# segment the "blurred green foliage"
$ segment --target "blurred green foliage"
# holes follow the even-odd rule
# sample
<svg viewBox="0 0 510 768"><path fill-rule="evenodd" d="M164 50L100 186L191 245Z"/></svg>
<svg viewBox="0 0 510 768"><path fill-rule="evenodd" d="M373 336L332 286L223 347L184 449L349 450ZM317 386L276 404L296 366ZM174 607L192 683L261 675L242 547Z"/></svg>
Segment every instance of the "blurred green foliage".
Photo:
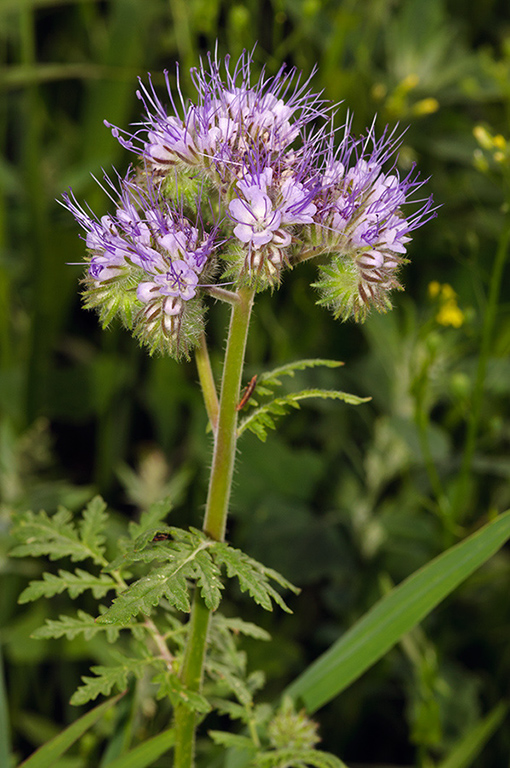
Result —
<svg viewBox="0 0 510 768"><path fill-rule="evenodd" d="M93 316L80 310L78 294L84 245L70 216L54 202L68 186L100 215L110 204L89 176L132 161L101 121L123 126L139 119L136 78L151 71L158 86L179 61L183 92L192 95L188 69L217 44L221 55L256 46L255 63L273 73L285 60L308 76L317 62L314 85L338 106L338 125L350 110L358 133L372 123L408 126L400 161L404 170L416 160L441 208L438 218L416 234L403 278L407 288L391 314L371 317L363 326L340 325L315 305L310 285L316 274L308 265L290 275L279 293L258 300L248 355L247 376L303 356L343 359L344 369L302 372L303 385L339 388L374 399L356 410L321 401L294 413L264 445L247 435L238 466L229 539L304 588L292 616L263 616L275 643L250 647L254 668L265 669L275 695L387 589L482 522L481 515L510 507L510 363L509 272L505 266L510 195L510 9L504 0L103 0L2 0L0 7L0 139L3 148L0 171L0 621L13 749L21 758L79 714L67 704L83 672L107 652L101 641L34 641L29 635L49 613L45 600L28 609L15 601L29 579L40 575L40 564L6 560L12 510L80 506L98 490L126 517L170 491L177 507L172 524L200 524L210 447L194 366L146 356L118 327L101 333ZM320 714L323 747L351 763L430 766L510 693L510 557L505 549L469 581L415 633ZM150 691L138 690L124 700L115 718L102 720L64 764L75 768L96 765L98 744L110 743L101 766L126 749L129 737L164 729L168 713L156 713ZM510 732L502 726L474 765L497 768L508 763ZM211 306L208 329L214 366L219 364L226 319L224 308ZM246 619L262 618L233 594ZM134 698L141 702L146 721L136 720ZM0 707L0 734L8 731L4 707Z"/></svg>

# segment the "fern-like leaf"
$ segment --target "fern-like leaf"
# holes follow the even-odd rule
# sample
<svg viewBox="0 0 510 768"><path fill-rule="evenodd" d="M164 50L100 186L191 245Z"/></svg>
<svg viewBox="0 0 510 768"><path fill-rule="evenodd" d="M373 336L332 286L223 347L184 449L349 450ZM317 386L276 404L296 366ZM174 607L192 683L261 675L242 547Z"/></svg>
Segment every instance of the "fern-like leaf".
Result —
<svg viewBox="0 0 510 768"><path fill-rule="evenodd" d="M190 551L196 548L200 549L205 541L209 547L209 541L203 532L193 529L187 531L179 528L161 525L156 528L146 528L132 541L123 543L123 553L109 564L105 569L109 572L127 567L136 562L148 563L155 561L163 562L173 560L176 554Z"/></svg>
<svg viewBox="0 0 510 768"><path fill-rule="evenodd" d="M154 567L150 573L133 583L113 601L112 606L96 620L100 624L109 624L126 625L132 617L139 613L150 614L153 607L157 605L164 596L168 597L169 602L179 610L189 612L190 604L186 580L189 570L186 566L186 560L175 559L175 562L159 567Z"/></svg>
<svg viewBox="0 0 510 768"><path fill-rule="evenodd" d="M174 539L155 543L150 540L143 549L137 549L141 545L139 536L134 542L131 551L126 552L123 558L123 563L130 563L137 560L147 562L151 560L167 561L163 565L153 568L149 574L134 582L114 600L113 604L97 621L101 623L124 624L140 612L148 614L155 605L165 596L172 606L183 612L189 612L191 608L186 579L196 580L208 608L216 609L220 603L222 586L220 578L220 569L212 560L208 550L215 545L204 533L194 529L187 531L175 528L167 528ZM107 569L119 567L116 560ZM146 532L140 535L144 539Z"/></svg>
<svg viewBox="0 0 510 768"><path fill-rule="evenodd" d="M82 518L78 524L81 541L84 546L89 548L91 552L95 552L97 557L96 562L102 560L104 553L104 543L106 538L104 532L108 519L106 511L106 504L100 496L95 496L89 503L82 514Z"/></svg>
<svg viewBox="0 0 510 768"><path fill-rule="evenodd" d="M303 370L308 368L321 367L334 368L342 366L343 362L334 360L324 359L304 359L275 368L271 371L265 372L260 375L257 380L257 392L262 395L272 394L274 389L282 384L281 379L285 376L294 377L296 371Z"/></svg>
<svg viewBox="0 0 510 768"><path fill-rule="evenodd" d="M292 612L288 607L281 596L270 583L269 579L275 579L276 572L267 568L241 551L230 546L223 542L216 542L214 546L214 558L217 563L225 566L228 578L238 578L241 591L248 592L253 599L266 610L271 611L273 602L277 603L282 609L288 613ZM299 590L278 573L277 584L298 594Z"/></svg>
<svg viewBox="0 0 510 768"><path fill-rule="evenodd" d="M215 744L228 748L232 748L255 753L256 747L251 739L247 737L222 731L210 730L207 732Z"/></svg>
<svg viewBox="0 0 510 768"><path fill-rule="evenodd" d="M207 551L202 551L197 554L193 564L195 577L202 596L207 607L211 610L216 610L221 602L221 592L224 586L221 580L221 571L217 564L212 559L211 554Z"/></svg>
<svg viewBox="0 0 510 768"><path fill-rule="evenodd" d="M94 699L99 695L109 695L114 688L120 691L126 690L129 677L133 675L140 678L147 666L151 663L151 659L130 658L116 652L115 656L119 663L113 666L95 666L90 669L95 677L82 676L84 684L78 688L71 698L70 703L74 705L82 705Z"/></svg>
<svg viewBox="0 0 510 768"><path fill-rule="evenodd" d="M57 639L64 636L71 640L82 634L87 641L93 638L97 633L106 631L106 637L109 642L114 642L118 639L119 631L118 627L105 627L97 624L94 617L79 609L76 616L62 616L57 620L47 619L45 625L34 631L31 636L35 639L48 639L52 638Z"/></svg>
<svg viewBox="0 0 510 768"><path fill-rule="evenodd" d="M206 714L211 711L211 706L205 697L198 693L186 688L175 674L166 671L157 674L151 681L159 686L156 695L157 700L168 696L174 707L181 703L189 709L198 713Z"/></svg>
<svg viewBox="0 0 510 768"><path fill-rule="evenodd" d="M266 630L251 622L247 622L239 618L229 618L219 615L215 617L217 622L217 623L229 630L232 634L237 635L241 634L258 640L267 641L271 641L271 635Z"/></svg>
<svg viewBox="0 0 510 768"><path fill-rule="evenodd" d="M87 507L79 524L79 531L74 523L72 513L61 506L51 518L44 510L36 514L30 511L17 515L14 520L13 535L19 543L11 551L11 555L18 557L30 556L35 557L46 555L52 560L68 557L74 562L81 561L91 558L95 564L102 566L108 564L103 555L101 532L104 526L105 516L100 513L98 500L94 499Z"/></svg>
<svg viewBox="0 0 510 768"><path fill-rule="evenodd" d="M267 402L247 415L241 422L238 428L238 437L248 428L264 442L270 429L275 429L275 422L277 418L288 413L290 408L300 409L299 400L313 398L341 400L352 405L358 405L368 401L372 398L361 398L351 394L335 390L309 389L286 395Z"/></svg>
<svg viewBox="0 0 510 768"><path fill-rule="evenodd" d="M209 676L224 685L234 695L241 705L248 707L253 704L253 696L250 689L244 680L231 669L230 665L210 659L206 661L206 669Z"/></svg>
<svg viewBox="0 0 510 768"><path fill-rule="evenodd" d="M172 507L170 500L167 498L152 504L147 510L142 512L139 523L130 522L128 528L131 539L135 540L147 531L157 528L168 515Z"/></svg>
<svg viewBox="0 0 510 768"><path fill-rule="evenodd" d="M42 580L31 581L28 587L23 591L18 599L19 604L31 602L43 597L50 598L67 590L72 600L87 590L91 590L94 597L100 600L109 590L117 589L117 584L108 574L93 575L77 567L74 573L60 569L57 575L48 572L43 574Z"/></svg>
<svg viewBox="0 0 510 768"><path fill-rule="evenodd" d="M345 764L338 758L331 754L318 750L303 750L288 748L283 748L269 751L256 756L252 764L258 768L346 768Z"/></svg>

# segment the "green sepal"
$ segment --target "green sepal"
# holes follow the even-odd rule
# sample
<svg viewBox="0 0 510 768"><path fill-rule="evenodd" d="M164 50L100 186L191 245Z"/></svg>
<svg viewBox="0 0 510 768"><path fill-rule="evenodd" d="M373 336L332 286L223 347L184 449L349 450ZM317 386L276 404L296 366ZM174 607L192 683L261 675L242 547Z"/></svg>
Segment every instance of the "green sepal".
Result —
<svg viewBox="0 0 510 768"><path fill-rule="evenodd" d="M107 328L116 317L120 318L124 326L130 328L141 305L137 298L136 292L137 286L143 279L147 279L145 273L133 264L127 263L119 268L119 275L99 281L88 275L83 279L84 288L82 292L83 304L85 309L92 309L97 312L102 329Z"/></svg>
<svg viewBox="0 0 510 768"><path fill-rule="evenodd" d="M316 302L320 306L325 306L332 310L334 318L344 321L352 317L356 322L363 323L371 307L382 313L386 312L393 307L389 296L389 290L404 290L394 277L390 286L384 281L368 283L362 279L360 272L354 260L343 256L338 256L329 263L319 267L320 279L311 285L321 293L321 298Z"/></svg>
<svg viewBox="0 0 510 768"><path fill-rule="evenodd" d="M150 355L159 354L168 355L176 359L190 359L190 352L199 345L201 337L205 327L205 318L206 308L199 294L195 298L183 302L183 308L179 315L167 316L163 309L164 297L160 297L145 305L141 305L132 324L128 327L140 343L147 347Z"/></svg>

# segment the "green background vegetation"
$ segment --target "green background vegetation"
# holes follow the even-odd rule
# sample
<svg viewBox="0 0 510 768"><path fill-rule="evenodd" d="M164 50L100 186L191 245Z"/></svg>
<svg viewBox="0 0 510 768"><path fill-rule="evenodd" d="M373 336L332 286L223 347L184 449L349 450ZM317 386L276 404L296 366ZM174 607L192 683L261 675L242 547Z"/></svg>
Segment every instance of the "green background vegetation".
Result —
<svg viewBox="0 0 510 768"><path fill-rule="evenodd" d="M293 616L262 615L233 593L229 610L265 624L275 643L249 646L253 666L268 674L267 697L275 696L390 587L510 504L510 360L509 273L505 268L510 172L510 88L510 12L504 0L257 0L242 3L225 0L0 0L0 140L4 148L0 169L0 636L10 708L13 747L21 758L82 712L67 703L90 663L102 663L107 651L102 642L32 641L29 633L60 610L41 601L29 608L16 603L28 580L39 577L44 562L6 560L12 510L67 507L77 510L98 491L126 518L169 492L176 504L172 525L201 524L210 446L194 365L147 357L120 327L101 332L94 316L79 307L78 282L84 250L74 221L55 201L69 186L100 215L110 204L89 176L116 167L122 171L133 158L114 140L102 120L124 127L140 118L136 78L152 71L156 85L163 86L162 70L180 63L182 91L193 94L188 71L213 46L235 58L258 40L254 64L274 73L284 60L308 75L317 62L314 86L339 106L338 124L352 111L356 133L363 132L375 117L379 133L387 123L408 126L400 159L403 172L416 160L440 208L438 218L416 233L403 276L406 292L396 296L392 314L370 317L364 325L340 324L315 305L313 265L291 272L279 293L261 296L255 309L246 376L303 357L341 358L344 368L300 373L302 384L344 389L373 400L357 408L322 402L292 414L264 445L248 434L238 464L229 537L233 544L278 570L304 590L291 601ZM416 631L318 715L324 747L352 765L431 765L510 693L510 557L504 549L454 594ZM98 765L97 752L114 727L106 716L60 767L81 768ZM502 726L474 765L496 768L509 765L510 730ZM227 312L211 305L208 328L214 366L221 360ZM128 726L139 737L168 725L154 714L150 690L137 692L146 719ZM452 287L432 297L429 283Z"/></svg>

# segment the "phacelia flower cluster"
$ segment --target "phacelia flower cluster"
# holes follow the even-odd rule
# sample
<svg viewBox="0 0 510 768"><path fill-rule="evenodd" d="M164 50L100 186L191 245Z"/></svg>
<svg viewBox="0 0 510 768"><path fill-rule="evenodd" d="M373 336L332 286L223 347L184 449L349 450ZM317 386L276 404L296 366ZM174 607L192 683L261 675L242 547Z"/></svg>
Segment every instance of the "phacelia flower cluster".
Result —
<svg viewBox="0 0 510 768"><path fill-rule="evenodd" d="M104 324L117 315L150 349L185 356L198 342L204 327L205 296L228 297L243 285L258 290L279 285L283 270L313 257L319 262L319 302L330 307L337 317L362 320L370 306L383 311L390 307L389 292L400 287L398 275L412 231L434 215L432 199L415 200L415 193L423 183L413 169L402 178L395 165L401 138L386 130L378 141L372 127L365 138L352 137L348 123L339 142L330 121L330 107L292 70L281 68L273 78L263 72L255 83L250 82L253 54L244 53L236 64L211 56L191 73L198 97L190 104L183 99L178 82L174 92L165 72L168 108L162 103L151 80L136 92L144 107L144 118L133 133L110 126L121 144L139 157L139 168L114 182L105 176L105 186L116 212L97 218L70 194L64 196L64 203L85 231L89 259L84 291L85 306L97 309ZM405 215L403 206L414 201L413 213Z"/></svg>

